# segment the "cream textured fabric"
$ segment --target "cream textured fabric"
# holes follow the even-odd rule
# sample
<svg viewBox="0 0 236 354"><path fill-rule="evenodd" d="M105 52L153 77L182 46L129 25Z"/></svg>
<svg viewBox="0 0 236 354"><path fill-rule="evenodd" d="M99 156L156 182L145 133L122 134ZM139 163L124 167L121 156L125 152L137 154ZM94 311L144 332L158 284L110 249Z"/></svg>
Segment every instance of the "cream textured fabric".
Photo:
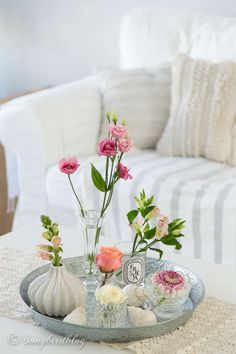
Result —
<svg viewBox="0 0 236 354"><path fill-rule="evenodd" d="M221 301L214 298L206 298L193 315L186 325L169 334L163 336L127 343L112 343L113 348L128 349L138 354L222 354L235 354L236 350L236 305ZM36 324L23 304L19 295L19 286L23 277L36 268L45 263L41 261L34 255L12 249L0 248L0 316L10 318L29 323Z"/></svg>
<svg viewBox="0 0 236 354"><path fill-rule="evenodd" d="M232 131L234 124L236 112L236 63L230 62L224 62L215 64L202 60L195 60L184 55L179 55L174 62L172 68L172 100L170 117L162 137L158 143L158 151L161 155L170 156L188 156L197 157L201 156L221 162L226 162L231 159Z"/></svg>
<svg viewBox="0 0 236 354"><path fill-rule="evenodd" d="M101 82L101 90L103 97L103 118L106 112L115 111L120 118L126 118L128 128L130 134L134 140L135 146L139 148L154 148L163 131L169 115L170 97L170 88L171 74L169 64L152 70L117 70L104 73ZM106 126L107 122L105 118L102 125L101 134L102 137L106 136Z"/></svg>

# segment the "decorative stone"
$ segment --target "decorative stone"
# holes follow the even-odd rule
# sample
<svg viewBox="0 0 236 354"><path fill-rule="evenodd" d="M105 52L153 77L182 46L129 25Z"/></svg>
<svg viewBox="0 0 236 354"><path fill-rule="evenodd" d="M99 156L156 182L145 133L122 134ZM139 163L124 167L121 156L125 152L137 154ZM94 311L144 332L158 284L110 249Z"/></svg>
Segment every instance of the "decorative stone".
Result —
<svg viewBox="0 0 236 354"><path fill-rule="evenodd" d="M82 305L75 309L62 320L65 322L66 322L78 325L85 325L87 324L87 320L86 316L85 307Z"/></svg>
<svg viewBox="0 0 236 354"><path fill-rule="evenodd" d="M144 310L138 307L130 306L128 306L128 311L130 319L133 325L136 327L148 326L156 324L157 320L155 315L152 311L148 310Z"/></svg>
<svg viewBox="0 0 236 354"><path fill-rule="evenodd" d="M133 306L137 306L135 307L142 306L148 297L148 296L144 287L139 287L132 284L129 284L124 287L122 291L127 298L127 301L128 305Z"/></svg>

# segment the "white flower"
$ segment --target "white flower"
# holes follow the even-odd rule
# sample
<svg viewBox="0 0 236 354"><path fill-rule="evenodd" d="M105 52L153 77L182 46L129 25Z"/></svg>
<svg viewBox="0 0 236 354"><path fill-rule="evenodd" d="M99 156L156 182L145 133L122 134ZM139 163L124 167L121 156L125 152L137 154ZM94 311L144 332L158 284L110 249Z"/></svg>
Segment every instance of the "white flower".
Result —
<svg viewBox="0 0 236 354"><path fill-rule="evenodd" d="M105 285L100 288L96 290L95 295L97 301L100 301L101 304L105 304L118 305L124 302L127 298L123 293L121 289L117 286L107 285Z"/></svg>

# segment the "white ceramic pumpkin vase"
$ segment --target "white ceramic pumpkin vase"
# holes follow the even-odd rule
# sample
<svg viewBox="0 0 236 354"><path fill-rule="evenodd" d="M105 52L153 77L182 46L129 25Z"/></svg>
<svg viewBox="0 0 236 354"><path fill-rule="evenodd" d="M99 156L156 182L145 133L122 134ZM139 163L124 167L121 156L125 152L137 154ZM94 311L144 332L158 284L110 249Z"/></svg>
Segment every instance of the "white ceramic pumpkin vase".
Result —
<svg viewBox="0 0 236 354"><path fill-rule="evenodd" d="M58 317L67 315L73 311L77 307L86 303L87 291L81 280L76 277L66 270L65 264L58 267L51 264L48 272L36 278L30 285L28 291L28 297L32 306L41 313L50 316Z"/></svg>

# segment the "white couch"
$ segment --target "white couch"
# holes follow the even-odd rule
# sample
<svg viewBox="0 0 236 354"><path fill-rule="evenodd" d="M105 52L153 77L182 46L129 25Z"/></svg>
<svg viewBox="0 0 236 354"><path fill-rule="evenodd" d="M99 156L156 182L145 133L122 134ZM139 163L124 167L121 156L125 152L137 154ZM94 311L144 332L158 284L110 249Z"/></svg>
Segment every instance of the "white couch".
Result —
<svg viewBox="0 0 236 354"><path fill-rule="evenodd" d="M94 158L98 166L104 161L96 157L88 158L96 153L96 146L101 124L102 106L102 99L96 78L92 77L84 80L64 85L12 101L0 110L0 139L7 149L16 156L20 194L15 223L15 228L38 220L40 213L48 213L61 223L72 226L76 224L77 207L65 176L59 173L57 163L60 158L74 155L80 157L82 166L79 173L72 176L83 199L87 201L86 207L97 207L99 203L99 195L91 185L88 178L89 168L88 161ZM236 224L235 211L236 189L236 168L203 159L177 157L173 158L161 158L155 150L137 151L127 155L126 162L132 170L133 181L121 181L116 190L112 204L107 216L104 228L106 234L113 233L117 239L127 239L131 237L125 215L134 203L132 198L142 188L158 196L160 207L164 213L173 217L182 217L187 220L186 237L182 251L198 258L236 266ZM145 9L134 12L124 18L121 28L120 47L120 60L122 68L127 69L157 66L161 64L171 63L176 54L183 52L197 58L204 58L216 61L227 59L236 60L236 19L178 13L172 10Z"/></svg>

